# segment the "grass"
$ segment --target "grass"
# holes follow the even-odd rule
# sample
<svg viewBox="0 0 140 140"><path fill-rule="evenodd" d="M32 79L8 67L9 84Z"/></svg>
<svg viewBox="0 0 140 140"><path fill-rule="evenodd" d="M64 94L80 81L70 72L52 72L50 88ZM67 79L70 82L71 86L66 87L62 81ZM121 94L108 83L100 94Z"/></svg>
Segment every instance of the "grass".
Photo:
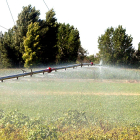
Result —
<svg viewBox="0 0 140 140"><path fill-rule="evenodd" d="M133 136L139 135L139 133L135 134L139 128L134 126L140 126L139 116L140 116L140 96L139 72L138 70L120 69L114 70L116 69L103 69L102 72L97 68L86 67L88 68L77 69L65 71L60 71L56 73L46 74L45 75L39 74L33 76L32 78L30 77L19 78L19 80L14 79L5 81L2 83L0 83L0 110L4 110L5 113L18 109L22 113L34 119L37 118L42 117L46 120L50 121L54 120L54 122L59 118L63 117L65 113L69 110L76 110L80 112L85 112L87 118L94 128L93 129L87 128L89 129L82 128L82 130L67 130L67 126L62 128L62 132L61 136L63 137L85 134L90 137L89 133L96 131L95 132L95 136L111 135L110 137L115 137L114 134L119 135L124 135L126 139L130 139L133 131ZM13 74L20 73L19 69L14 69L10 70L0 70L0 76ZM7 137L7 134L5 134L5 128L8 133L10 125L6 127L1 129L1 133ZM32 132L32 128L31 130L26 130ZM34 130L38 132L41 130ZM100 129L97 129L99 125ZM15 130L15 136L17 133ZM39 128L38 124L36 127ZM109 134L106 133L108 130ZM11 137L12 134L8 136ZM106 129L103 128L106 126ZM90 135L93 137L93 134ZM6 117L10 115L8 114ZM131 129L133 130L131 133Z"/></svg>
<svg viewBox="0 0 140 140"><path fill-rule="evenodd" d="M0 92L1 93L8 93L13 94L11 93L18 94L42 94L62 94L66 93L75 94L97 94L95 93L102 94L119 94L120 96L121 92L123 94L127 93L129 95L137 94L140 94L139 90L140 88L140 84L138 83L129 83L118 81L120 82L116 82L108 81L110 82L105 81L86 79L47 79L42 81L40 77L39 80L35 78L27 78L27 77L24 79L30 79L30 81L19 81L5 82L0 84L1 91Z"/></svg>
<svg viewBox="0 0 140 140"><path fill-rule="evenodd" d="M74 110L75 108L79 111L85 111L89 119L94 122L97 120L107 120L111 122L119 123L120 122L124 124L127 123L136 123L139 121L140 111L139 105L140 103L140 96L132 96L134 93L139 94L140 87L139 83L119 83L95 82L92 80L69 80L63 79L59 80L49 79L45 81L36 82L34 78L32 82L26 81L8 81L1 83L0 98L0 108L5 110L5 111L17 109L23 113L33 118L38 116L42 116L48 119L56 119L62 116L66 112L70 109ZM128 95L130 94L131 96L122 95L125 93Z"/></svg>
<svg viewBox="0 0 140 140"><path fill-rule="evenodd" d="M45 75L39 74L35 75L31 78L29 77L19 78L19 80L7 80L0 84L0 108L6 110L12 110L17 109L30 116L35 117L39 115L47 118L48 119L55 119L63 115L62 114L70 109L76 109L80 111L85 111L88 117L93 121L101 119L108 120L116 122L123 122L134 123L139 120L140 113L139 103L140 105L140 91L139 93L140 86L139 82L137 83L126 83L130 80L128 75L136 75L135 71L138 75L139 71L137 70L134 71L125 69L120 69L120 73L113 68L112 70L106 68L102 69L102 73L100 73L100 77L94 76L101 71L98 67L93 68L89 67L84 67L83 69L79 68L72 70L67 70L69 71L62 70L56 73L46 74ZM0 70L0 75L8 73L7 75L11 74L20 73L20 69L13 69L11 70L8 69L4 70ZM107 80L105 79L111 79L112 75L116 77L119 75L124 75L125 78L122 80L118 80L118 78L111 80ZM107 78L102 78L110 74ZM123 72L125 71L126 77ZM132 96L125 96L130 95Z"/></svg>

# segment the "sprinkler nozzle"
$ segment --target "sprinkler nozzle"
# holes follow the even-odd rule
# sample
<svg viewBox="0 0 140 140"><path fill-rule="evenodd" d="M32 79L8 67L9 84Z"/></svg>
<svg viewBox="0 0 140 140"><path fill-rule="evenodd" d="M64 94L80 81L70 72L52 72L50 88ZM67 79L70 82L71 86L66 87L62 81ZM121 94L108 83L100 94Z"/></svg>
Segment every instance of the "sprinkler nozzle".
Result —
<svg viewBox="0 0 140 140"><path fill-rule="evenodd" d="M48 73L52 72L52 68L50 67L49 66L46 70L48 71Z"/></svg>
<svg viewBox="0 0 140 140"><path fill-rule="evenodd" d="M91 62L91 65L93 65L93 62Z"/></svg>

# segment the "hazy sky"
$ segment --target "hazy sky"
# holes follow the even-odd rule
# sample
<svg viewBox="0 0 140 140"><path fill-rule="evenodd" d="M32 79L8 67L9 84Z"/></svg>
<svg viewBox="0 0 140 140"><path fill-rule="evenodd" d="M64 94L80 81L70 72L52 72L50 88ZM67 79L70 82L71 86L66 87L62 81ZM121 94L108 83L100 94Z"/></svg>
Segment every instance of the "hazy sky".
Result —
<svg viewBox="0 0 140 140"><path fill-rule="evenodd" d="M81 41L82 47L88 50L89 54L94 54L98 52L98 37L105 32L106 29L111 26L115 28L119 25L122 25L124 29L125 27L127 35L132 35L133 39L133 46L137 49L138 44L140 41L140 0L44 0L46 3L50 10L52 7L56 13L56 17L58 22L64 23L72 25L79 30L80 34ZM33 7L34 5L38 11L39 9L41 14L40 17L41 19L45 19L45 14L48 10L46 6L43 1L43 0L7 0L8 3L12 13L15 23L16 25L16 21L18 17L18 14L22 11L22 7L24 6L28 6L30 3ZM6 0L0 0L0 26L2 26L8 29L13 27L14 23L13 21L7 5ZM0 27L0 31L4 31L2 32L8 31Z"/></svg>

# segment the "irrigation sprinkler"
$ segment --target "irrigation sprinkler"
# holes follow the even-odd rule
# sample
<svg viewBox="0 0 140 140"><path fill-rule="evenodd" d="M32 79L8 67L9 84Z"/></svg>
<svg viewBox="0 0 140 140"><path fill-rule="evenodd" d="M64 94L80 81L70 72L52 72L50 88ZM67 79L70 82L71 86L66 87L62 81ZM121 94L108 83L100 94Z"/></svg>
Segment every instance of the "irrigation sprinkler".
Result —
<svg viewBox="0 0 140 140"><path fill-rule="evenodd" d="M31 72L26 72L25 70L21 69L23 72L22 74L11 75L2 77L0 77L0 81L3 82L3 80L11 79L14 78L18 79L20 77L29 76L29 74L32 78L32 75L40 73L44 73L43 74L46 72L51 73L53 71L57 72L55 71L63 69L67 70L65 69L69 68L73 68L74 69L76 67L81 66L81 67L85 66L89 66L90 64L90 66L95 65L96 66L96 64L93 64L93 62L89 63L84 63L71 65L59 67L53 68L49 67L46 69L36 71L32 71L32 70L31 68ZM100 65L98 64L97 64L98 67Z"/></svg>

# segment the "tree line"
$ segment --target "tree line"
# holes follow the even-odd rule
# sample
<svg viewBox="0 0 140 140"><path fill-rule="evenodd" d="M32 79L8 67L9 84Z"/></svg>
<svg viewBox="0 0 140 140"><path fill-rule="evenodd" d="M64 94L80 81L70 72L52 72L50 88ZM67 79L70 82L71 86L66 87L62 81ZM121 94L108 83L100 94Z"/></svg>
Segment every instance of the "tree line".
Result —
<svg viewBox="0 0 140 140"><path fill-rule="evenodd" d="M25 7L24 6L21 12L18 16L18 20L16 21L16 25L3 34L3 35L0 39L0 68L21 67L31 67L50 64L53 63L75 62L76 61L78 56L81 57L85 54L86 51L81 47L79 32L75 27L68 24L62 23L58 23L56 18L55 15L56 15L54 10L53 9L49 10L46 14L46 18L45 20L39 19L40 11L35 9L36 8L29 5Z"/></svg>
<svg viewBox="0 0 140 140"><path fill-rule="evenodd" d="M103 64L107 65L128 66L132 66L139 67L140 63L140 42L138 45L138 50L135 50L132 43L133 37L127 34L125 29L120 25L116 28L111 27L106 29L105 33L98 37L98 46L99 52L95 55L87 56L88 54L86 50L82 48L80 40L79 31L71 25L63 23L58 23L55 15L55 11L52 9L47 12L45 20L39 19L40 11L36 9L30 5L24 7L19 15L15 25L1 36L0 37L0 68L23 67L29 67L40 66L49 64L69 62L76 62L76 60L79 62L87 62L92 61L98 64L102 58Z"/></svg>

